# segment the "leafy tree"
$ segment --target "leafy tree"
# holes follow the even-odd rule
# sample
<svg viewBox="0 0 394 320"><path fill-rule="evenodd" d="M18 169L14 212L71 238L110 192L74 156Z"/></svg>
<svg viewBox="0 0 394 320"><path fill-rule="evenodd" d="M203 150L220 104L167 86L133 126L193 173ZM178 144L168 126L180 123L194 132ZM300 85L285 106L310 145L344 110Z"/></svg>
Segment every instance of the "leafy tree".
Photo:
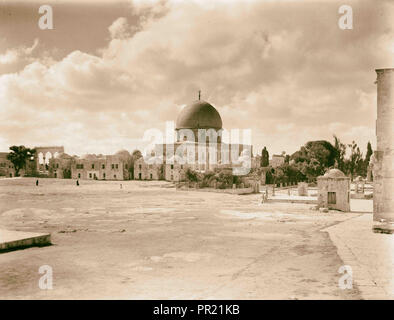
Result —
<svg viewBox="0 0 394 320"><path fill-rule="evenodd" d="M356 141L352 141L352 143L347 145L349 146L351 151L350 158L346 160L346 165L347 171L350 175L352 181L356 174L360 174L362 171L363 162L362 155L359 148L355 142Z"/></svg>
<svg viewBox="0 0 394 320"><path fill-rule="evenodd" d="M36 151L35 149L26 148L26 147L22 145L23 146L11 146L9 149L12 151L7 155L7 159L13 163L15 170L15 176L19 176L19 172L20 170L25 168L26 166L26 161L32 158L34 155Z"/></svg>
<svg viewBox="0 0 394 320"><path fill-rule="evenodd" d="M367 145L367 150L366 155L364 161L362 176L366 176L367 175L368 167L370 160L371 157L373 153L373 152L370 141Z"/></svg>
<svg viewBox="0 0 394 320"><path fill-rule="evenodd" d="M333 166L338 156L338 151L332 144L327 141L323 140L316 141L309 141L290 157L294 161L298 171L310 181L315 181L317 176L322 175L328 168Z"/></svg>
<svg viewBox="0 0 394 320"><path fill-rule="evenodd" d="M306 144L306 149L308 150L310 157L316 159L320 164L322 166L326 168L333 166L335 162L335 160L337 156L337 151L332 145L330 142L323 140L319 141L311 141Z"/></svg>
<svg viewBox="0 0 394 320"><path fill-rule="evenodd" d="M292 182L305 180L305 176L301 173L296 165L292 164L285 163L280 166L284 174L284 181L281 182Z"/></svg>
<svg viewBox="0 0 394 320"><path fill-rule="evenodd" d="M261 161L261 167L265 167L269 166L269 154L265 146L262 150Z"/></svg>
<svg viewBox="0 0 394 320"><path fill-rule="evenodd" d="M266 178L265 183L268 184L272 184L274 180L273 179L273 174L269 169L266 173Z"/></svg>
<svg viewBox="0 0 394 320"><path fill-rule="evenodd" d="M132 152L132 157L135 157L133 158L138 159L142 157L142 154L140 150L136 149Z"/></svg>
<svg viewBox="0 0 394 320"><path fill-rule="evenodd" d="M334 146L337 151L337 155L336 160L338 169L344 172L346 171L345 164L346 146L346 145L342 143L336 135L334 135Z"/></svg>
<svg viewBox="0 0 394 320"><path fill-rule="evenodd" d="M370 141L369 143L368 141L367 147L367 151L365 159L366 164L368 165L370 161L371 155L372 157L373 151L371 145Z"/></svg>
<svg viewBox="0 0 394 320"><path fill-rule="evenodd" d="M295 164L297 169L299 172L302 179L299 180L307 180L308 182L312 182L316 180L317 176L322 175L326 169L326 167L322 166L320 162L316 159L312 158L307 161L299 162Z"/></svg>
<svg viewBox="0 0 394 320"><path fill-rule="evenodd" d="M283 167L284 166L279 166L274 169L273 178L275 184L279 183L284 182L285 178L285 173Z"/></svg>

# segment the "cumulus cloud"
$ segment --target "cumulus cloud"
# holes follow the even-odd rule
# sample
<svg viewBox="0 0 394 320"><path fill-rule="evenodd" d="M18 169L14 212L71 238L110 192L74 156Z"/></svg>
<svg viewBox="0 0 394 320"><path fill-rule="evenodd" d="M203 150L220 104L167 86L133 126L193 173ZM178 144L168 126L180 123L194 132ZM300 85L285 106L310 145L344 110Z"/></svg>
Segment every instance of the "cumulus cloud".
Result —
<svg viewBox="0 0 394 320"><path fill-rule="evenodd" d="M362 146L373 139L376 90L374 68L393 66L391 36L393 28L388 15L390 3L384 1L374 5L359 1L350 1L355 14L353 30L340 30L337 25L340 2L313 3L257 1L239 2L213 2L199 1L183 2L165 1L151 2L133 2L131 9L135 15L139 15L138 24L130 25L125 17L117 18L108 28L111 38L107 46L96 56L78 51L72 52L60 61L47 63L38 58L17 74L0 75L0 113L5 122L2 132L2 149L12 143L35 144L64 144L70 153L100 152L107 153L123 148L130 149L137 145L145 130L151 128L163 129L165 121L174 120L182 105L196 99L200 88L203 98L216 106L221 114L225 128L251 128L255 152L266 144L271 153L292 152L309 139L331 139L334 133L344 139L357 140Z"/></svg>
<svg viewBox="0 0 394 320"><path fill-rule="evenodd" d="M120 17L114 21L108 29L110 33L112 39L124 39L130 37L130 28L128 24L127 19L123 17Z"/></svg>
<svg viewBox="0 0 394 320"><path fill-rule="evenodd" d="M31 56L33 52L37 47L39 43L39 39L37 38L33 40L35 41L31 47L27 47L23 46L16 48L8 49L4 54L0 54L0 66L3 65L12 65L18 63L26 63L31 62L34 60Z"/></svg>

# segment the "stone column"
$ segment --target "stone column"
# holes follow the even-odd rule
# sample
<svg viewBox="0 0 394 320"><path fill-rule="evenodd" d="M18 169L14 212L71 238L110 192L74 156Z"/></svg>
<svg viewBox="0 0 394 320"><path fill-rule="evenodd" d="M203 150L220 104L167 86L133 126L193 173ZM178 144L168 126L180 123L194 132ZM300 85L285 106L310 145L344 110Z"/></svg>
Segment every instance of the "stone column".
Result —
<svg viewBox="0 0 394 320"><path fill-rule="evenodd" d="M374 186L373 205L374 211L373 218L375 222L373 230L377 232L393 233L394 219L394 149L393 151L394 135L394 68L389 69L380 69L376 70L377 76L377 109L376 132L377 143L376 150L373 155L373 166Z"/></svg>

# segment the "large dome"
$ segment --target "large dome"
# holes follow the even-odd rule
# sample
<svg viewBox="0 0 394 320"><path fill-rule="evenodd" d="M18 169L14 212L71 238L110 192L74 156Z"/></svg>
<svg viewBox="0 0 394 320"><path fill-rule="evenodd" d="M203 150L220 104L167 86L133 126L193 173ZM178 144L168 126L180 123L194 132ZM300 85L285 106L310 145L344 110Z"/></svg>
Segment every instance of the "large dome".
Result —
<svg viewBox="0 0 394 320"><path fill-rule="evenodd" d="M177 119L176 124L176 129L207 129L212 128L217 130L222 129L222 121L220 115L216 109L210 104L202 100L197 100L190 104L185 107L180 113Z"/></svg>

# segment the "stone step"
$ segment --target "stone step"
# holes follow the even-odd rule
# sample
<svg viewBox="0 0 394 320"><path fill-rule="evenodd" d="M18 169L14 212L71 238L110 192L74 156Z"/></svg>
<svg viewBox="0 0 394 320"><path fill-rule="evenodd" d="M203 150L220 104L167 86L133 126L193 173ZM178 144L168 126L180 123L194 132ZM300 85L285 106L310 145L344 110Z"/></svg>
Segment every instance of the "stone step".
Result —
<svg viewBox="0 0 394 320"><path fill-rule="evenodd" d="M43 246L51 244L51 234L16 231L0 229L0 252L8 251L18 249L35 246Z"/></svg>

